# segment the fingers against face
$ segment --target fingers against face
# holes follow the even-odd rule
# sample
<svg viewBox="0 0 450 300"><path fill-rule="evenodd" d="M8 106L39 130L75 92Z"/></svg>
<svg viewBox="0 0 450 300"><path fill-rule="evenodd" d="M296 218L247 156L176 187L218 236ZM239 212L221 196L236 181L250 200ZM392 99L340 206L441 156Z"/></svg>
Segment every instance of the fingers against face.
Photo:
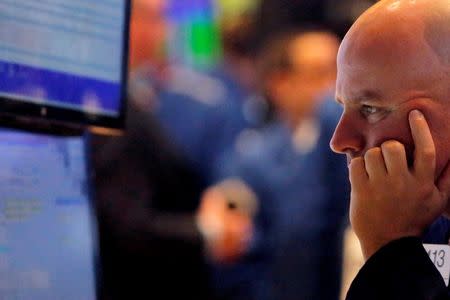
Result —
<svg viewBox="0 0 450 300"><path fill-rule="evenodd" d="M387 175L396 176L403 176L408 170L405 148L400 142L393 140L384 142L380 147L375 147L370 149L365 153L364 158L360 157L352 159L350 166L350 180L352 184L360 184L367 180L376 181L379 179L383 178Z"/></svg>
<svg viewBox="0 0 450 300"><path fill-rule="evenodd" d="M386 174L386 169L384 161L382 152L380 147L375 147L370 149L366 152L364 156L365 166L369 179L374 180L378 177L385 176Z"/></svg>
<svg viewBox="0 0 450 300"><path fill-rule="evenodd" d="M405 149L404 145L399 142L394 140L384 142L380 147L375 147L370 149L365 153L364 158L361 157L352 159L351 163L349 167L350 171L350 180L352 184L359 184L368 179L374 180L379 176L383 176L387 174L395 176L401 176L408 172L408 167ZM414 171L420 176L427 178L434 176L435 166L435 148L429 127L422 113L417 110L413 110L409 116L409 121L412 135L415 146L414 161Z"/></svg>
<svg viewBox="0 0 450 300"><path fill-rule="evenodd" d="M390 140L383 143L381 147L387 171L390 175L396 176L400 176L407 172L408 168L405 149L404 145L399 142L394 140Z"/></svg>
<svg viewBox="0 0 450 300"><path fill-rule="evenodd" d="M417 110L412 110L409 115L409 122L414 143L415 147L414 158L414 170L416 174L425 178L429 178L434 176L435 168L436 160L435 162L436 156L434 142L427 122L425 118L421 112Z"/></svg>
<svg viewBox="0 0 450 300"><path fill-rule="evenodd" d="M362 157L358 157L352 159L349 166L349 174L351 185L354 187L360 186L365 182L366 182L368 178L368 174L366 172L365 163L363 158Z"/></svg>

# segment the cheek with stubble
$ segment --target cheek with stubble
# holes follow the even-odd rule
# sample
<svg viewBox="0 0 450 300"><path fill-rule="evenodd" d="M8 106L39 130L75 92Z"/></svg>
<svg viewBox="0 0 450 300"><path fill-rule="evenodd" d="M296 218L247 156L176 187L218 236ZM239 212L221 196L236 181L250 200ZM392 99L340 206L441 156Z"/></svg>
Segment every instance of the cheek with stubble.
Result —
<svg viewBox="0 0 450 300"><path fill-rule="evenodd" d="M368 138L368 144L369 148L376 147L380 147L383 143L387 141L394 140L402 143L405 148L408 164L410 167L413 163L414 145L407 121L406 116L402 115L394 115L384 120L380 121L380 123L374 128L372 136Z"/></svg>
<svg viewBox="0 0 450 300"><path fill-rule="evenodd" d="M434 101L427 99L418 99L410 102L406 105L406 109L408 112L414 109L420 110L424 115L430 130L434 142L436 154L436 165L435 176L438 177L446 166L450 156L450 105L446 102Z"/></svg>
<svg viewBox="0 0 450 300"><path fill-rule="evenodd" d="M436 170L435 174L436 178L438 177L447 165L449 161L450 157L450 131L448 137L433 137L435 142L436 156Z"/></svg>
<svg viewBox="0 0 450 300"><path fill-rule="evenodd" d="M427 119L433 139L435 145L436 153L436 177L439 176L446 166L450 158L450 111L447 105L443 107L437 107L429 112L424 113Z"/></svg>

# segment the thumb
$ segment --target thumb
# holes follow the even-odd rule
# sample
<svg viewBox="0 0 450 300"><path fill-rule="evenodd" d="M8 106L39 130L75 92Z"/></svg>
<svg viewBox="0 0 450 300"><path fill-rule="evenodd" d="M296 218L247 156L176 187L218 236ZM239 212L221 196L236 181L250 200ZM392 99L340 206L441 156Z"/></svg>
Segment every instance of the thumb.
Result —
<svg viewBox="0 0 450 300"><path fill-rule="evenodd" d="M437 187L443 199L443 200L447 200L449 198L450 194L450 159L444 169L439 176L437 182Z"/></svg>

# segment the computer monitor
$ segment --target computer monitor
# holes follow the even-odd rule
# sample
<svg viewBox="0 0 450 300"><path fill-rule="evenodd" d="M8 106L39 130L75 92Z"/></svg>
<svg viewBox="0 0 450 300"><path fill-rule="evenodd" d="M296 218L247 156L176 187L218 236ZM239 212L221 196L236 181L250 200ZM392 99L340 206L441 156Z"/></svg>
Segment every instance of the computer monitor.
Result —
<svg viewBox="0 0 450 300"><path fill-rule="evenodd" d="M20 131L0 130L0 137L0 299L41 300L55 299L76 300L96 300L97 280L97 226L93 207L90 202L85 141L84 137L64 137L51 135L33 134Z"/></svg>
<svg viewBox="0 0 450 300"><path fill-rule="evenodd" d="M0 124L12 124L33 130L36 126L43 127L50 124L64 125L70 127L84 127L90 125L111 128L119 128L123 127L126 88L129 11L130 0L44 0L40 1L30 0L6 0L0 2Z"/></svg>

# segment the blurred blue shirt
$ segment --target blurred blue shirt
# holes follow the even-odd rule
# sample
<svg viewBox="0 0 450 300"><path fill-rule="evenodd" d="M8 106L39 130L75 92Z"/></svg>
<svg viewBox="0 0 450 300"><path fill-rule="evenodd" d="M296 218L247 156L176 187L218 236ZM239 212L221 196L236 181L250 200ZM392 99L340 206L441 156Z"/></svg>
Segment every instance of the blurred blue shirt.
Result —
<svg viewBox="0 0 450 300"><path fill-rule="evenodd" d="M232 144L240 131L248 126L237 104L229 99L230 94L225 85L219 80L208 75L186 68L172 68L172 79L158 93L157 97L158 101L155 111L156 117L174 144L188 159L192 164L193 168L199 172L209 185L212 181L212 169L217 158L221 156L222 152Z"/></svg>
<svg viewBox="0 0 450 300"><path fill-rule="evenodd" d="M311 147L298 148L293 141L293 132L280 122L274 122L259 131L248 131L238 139L235 148L228 151L222 159L222 164L218 165L221 175L216 177L238 177L248 184L259 197L260 211L255 220L256 232L252 247L247 256L233 267L229 266L219 272L220 277L217 281L222 289L237 293L237 299L339 299L343 233L347 223L349 191L346 162L343 156L332 153L329 147L329 142L342 109L332 101L327 101L320 110L317 125L317 138Z"/></svg>

